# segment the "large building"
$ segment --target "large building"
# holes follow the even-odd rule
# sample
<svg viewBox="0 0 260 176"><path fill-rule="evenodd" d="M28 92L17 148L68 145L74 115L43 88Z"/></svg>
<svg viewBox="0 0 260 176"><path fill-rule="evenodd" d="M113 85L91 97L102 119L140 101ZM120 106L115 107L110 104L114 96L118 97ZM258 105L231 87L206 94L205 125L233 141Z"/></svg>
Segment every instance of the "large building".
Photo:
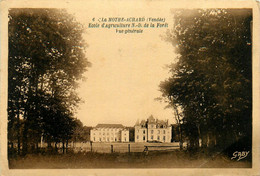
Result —
<svg viewBox="0 0 260 176"><path fill-rule="evenodd" d="M93 142L129 142L129 129L125 127L121 124L98 124L97 126L93 128L90 132L90 140Z"/></svg>
<svg viewBox="0 0 260 176"><path fill-rule="evenodd" d="M138 121L135 125L135 142L171 142L172 134L172 129L171 125L168 122L168 120L164 120L166 121L155 119L152 115L146 120L147 121L143 120L139 123Z"/></svg>

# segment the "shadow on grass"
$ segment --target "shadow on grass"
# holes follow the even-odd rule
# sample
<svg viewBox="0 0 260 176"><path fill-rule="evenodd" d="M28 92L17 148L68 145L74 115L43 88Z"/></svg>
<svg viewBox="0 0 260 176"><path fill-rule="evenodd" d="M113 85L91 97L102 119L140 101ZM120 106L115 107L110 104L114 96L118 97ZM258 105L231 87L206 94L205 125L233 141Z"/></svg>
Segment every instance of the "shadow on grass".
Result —
<svg viewBox="0 0 260 176"><path fill-rule="evenodd" d="M176 150L174 151L152 151L147 154L142 152L138 153L105 153L85 152L81 152L77 153L69 152L66 154L49 154L45 153L37 154L30 154L23 157L18 156L9 158L9 168L12 169L67 169L102 168L248 168L252 167L252 162L244 160L237 161L231 160L231 158L223 154L218 152L214 152L200 151L191 153L191 152Z"/></svg>

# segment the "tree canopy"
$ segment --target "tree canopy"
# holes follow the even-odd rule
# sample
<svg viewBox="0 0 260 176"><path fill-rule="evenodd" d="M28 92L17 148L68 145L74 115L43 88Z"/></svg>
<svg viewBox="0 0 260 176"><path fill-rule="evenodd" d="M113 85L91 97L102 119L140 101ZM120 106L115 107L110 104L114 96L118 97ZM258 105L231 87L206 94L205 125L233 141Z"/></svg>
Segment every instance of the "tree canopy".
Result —
<svg viewBox="0 0 260 176"><path fill-rule="evenodd" d="M32 146L37 145L42 136L48 142L54 142L64 141L69 139L75 125L73 116L76 107L80 100L77 94L76 89L78 85L78 81L83 78L83 73L87 71L87 67L90 65L85 56L85 52L86 44L82 37L84 30L83 26L75 20L75 18L62 9L11 9L9 12L9 24L8 28L9 46L8 85L8 124L9 142L14 142L18 143L18 152L20 152L20 143L22 143L24 153L27 153L28 145Z"/></svg>
<svg viewBox="0 0 260 176"><path fill-rule="evenodd" d="M245 137L251 140L252 122L252 43L251 34L252 12L250 9L197 9L193 10L178 10L174 11L174 27L166 33L166 40L172 43L178 56L177 61L169 66L170 71L173 75L160 84L162 95L165 99L172 107L181 111L181 125L186 136L188 137L189 145L192 148L199 146L199 139L202 139L202 146L219 146L224 148L241 138Z"/></svg>

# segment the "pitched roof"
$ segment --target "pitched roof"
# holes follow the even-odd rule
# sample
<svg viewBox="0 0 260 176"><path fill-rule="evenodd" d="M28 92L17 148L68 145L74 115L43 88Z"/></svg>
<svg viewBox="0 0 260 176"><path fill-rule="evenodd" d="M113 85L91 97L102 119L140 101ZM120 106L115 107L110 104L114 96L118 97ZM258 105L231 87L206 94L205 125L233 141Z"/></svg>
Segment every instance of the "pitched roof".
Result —
<svg viewBox="0 0 260 176"><path fill-rule="evenodd" d="M125 127L121 124L99 124L95 127L98 128L123 128Z"/></svg>
<svg viewBox="0 0 260 176"><path fill-rule="evenodd" d="M138 126L140 124L139 119L138 119L135 124L135 126Z"/></svg>
<svg viewBox="0 0 260 176"><path fill-rule="evenodd" d="M167 125L167 121L161 120L157 120L157 124L160 125Z"/></svg>
<svg viewBox="0 0 260 176"><path fill-rule="evenodd" d="M155 118L151 115L147 120L149 124L155 124L156 123Z"/></svg>
<svg viewBox="0 0 260 176"><path fill-rule="evenodd" d="M156 119L152 116L154 115L150 115L150 118L149 116L148 121L154 121Z"/></svg>
<svg viewBox="0 0 260 176"><path fill-rule="evenodd" d="M143 119L140 124L141 125L145 125L146 123L145 119L144 121Z"/></svg>

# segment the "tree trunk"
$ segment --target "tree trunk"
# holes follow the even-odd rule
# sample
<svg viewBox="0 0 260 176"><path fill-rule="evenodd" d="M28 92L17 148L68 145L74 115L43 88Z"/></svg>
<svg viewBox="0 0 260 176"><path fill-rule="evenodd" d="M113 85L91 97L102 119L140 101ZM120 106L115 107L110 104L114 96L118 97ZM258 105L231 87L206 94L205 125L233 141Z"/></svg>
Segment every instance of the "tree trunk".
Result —
<svg viewBox="0 0 260 176"><path fill-rule="evenodd" d="M193 129L189 129L191 130L190 133L189 138L190 144L189 149L192 151L196 151L198 149L199 145L199 141L198 126L197 128L196 124L192 124L191 127Z"/></svg>
<svg viewBox="0 0 260 176"><path fill-rule="evenodd" d="M196 144L196 148L199 148L200 146L200 141L201 135L200 124L198 124L196 125L198 134L197 137Z"/></svg>
<svg viewBox="0 0 260 176"><path fill-rule="evenodd" d="M13 151L13 141L14 143L13 139L14 140L13 136L14 132L14 128L15 114L13 105L11 105L11 111L12 112L8 113L8 120L10 120L8 124L8 134L9 132L8 139L8 149L9 147L9 143L11 146L11 151Z"/></svg>
<svg viewBox="0 0 260 176"><path fill-rule="evenodd" d="M58 152L57 143L56 141L55 144L55 152Z"/></svg>
<svg viewBox="0 0 260 176"><path fill-rule="evenodd" d="M28 151L28 123L29 122L25 121L23 132L22 148L22 151L23 155L26 155Z"/></svg>
<svg viewBox="0 0 260 176"><path fill-rule="evenodd" d="M179 138L179 142L180 148L182 151L183 147L183 139L181 138L183 138L181 125L180 120L180 114L179 113L176 105L174 105L174 109L176 114L175 118L176 116L177 126L178 124Z"/></svg>
<svg viewBox="0 0 260 176"><path fill-rule="evenodd" d="M36 151L38 154L39 150L39 145L37 140L36 145Z"/></svg>
<svg viewBox="0 0 260 176"><path fill-rule="evenodd" d="M209 133L208 134L208 147L210 148L214 148L216 143L216 135L211 132Z"/></svg>
<svg viewBox="0 0 260 176"><path fill-rule="evenodd" d="M66 153L68 153L68 140L66 140Z"/></svg>
<svg viewBox="0 0 260 176"><path fill-rule="evenodd" d="M51 145L51 141L49 139L47 142L47 147L49 148L53 147Z"/></svg>
<svg viewBox="0 0 260 176"><path fill-rule="evenodd" d="M182 133L181 124L177 125L179 126L179 137L180 135L179 139L180 143L179 141L180 145L180 149L182 150L183 148L183 144Z"/></svg>
<svg viewBox="0 0 260 176"><path fill-rule="evenodd" d="M28 151L28 135L29 123L32 117L30 116L32 116L31 111L31 102L32 104L31 100L33 93L32 94L31 80L29 80L28 91L28 98L26 102L24 116L24 127L23 131L22 146L22 151L23 155L26 155Z"/></svg>
<svg viewBox="0 0 260 176"><path fill-rule="evenodd" d="M200 147L204 148L207 148L208 142L208 135L203 133L201 136L202 143L201 141L202 146Z"/></svg>
<svg viewBox="0 0 260 176"><path fill-rule="evenodd" d="M20 111L18 108L17 121L17 145L18 155L20 155L20 146L21 148L20 143Z"/></svg>
<svg viewBox="0 0 260 176"><path fill-rule="evenodd" d="M66 142L62 141L62 147L63 155L65 152L65 143Z"/></svg>

